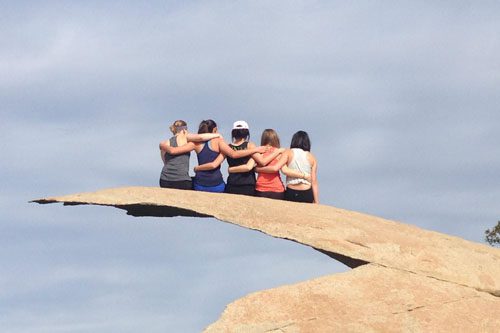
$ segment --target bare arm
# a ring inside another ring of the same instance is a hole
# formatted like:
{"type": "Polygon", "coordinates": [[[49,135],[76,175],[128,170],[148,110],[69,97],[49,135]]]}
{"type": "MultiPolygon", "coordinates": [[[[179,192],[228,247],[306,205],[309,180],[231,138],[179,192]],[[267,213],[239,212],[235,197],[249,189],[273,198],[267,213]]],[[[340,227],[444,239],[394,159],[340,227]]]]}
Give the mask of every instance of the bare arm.
{"type": "Polygon", "coordinates": [[[216,138],[220,137],[220,134],[218,133],[206,133],[198,134],[188,133],[186,137],[188,142],[198,142],[207,141],[216,138]]]}
{"type": "Polygon", "coordinates": [[[160,152],[161,158],[164,164],[166,163],[165,156],[165,151],[164,151],[160,149],[160,152]]]}
{"type": "Polygon", "coordinates": [[[307,174],[299,171],[288,168],[287,163],[290,158],[291,158],[290,154],[290,150],[286,150],[279,158],[276,164],[272,166],[258,167],[256,170],[257,172],[272,173],[276,172],[281,169],[284,174],[290,177],[298,178],[302,178],[310,181],[311,177],[307,174]]]}
{"type": "Polygon", "coordinates": [[[317,162],[315,158],[311,155],[313,159],[312,167],[311,182],[312,189],[313,193],[314,202],[315,204],[319,204],[319,189],[317,179],[317,162]]]}
{"type": "Polygon", "coordinates": [[[256,165],[254,160],[252,159],[253,158],[249,159],[247,163],[242,165],[230,167],[228,168],[228,172],[231,173],[237,173],[248,172],[254,169],[255,165],[256,165]]]}
{"type": "Polygon", "coordinates": [[[275,159],[277,156],[285,151],[286,150],[282,148],[280,149],[275,149],[272,153],[265,157],[263,157],[263,155],[259,153],[252,154],[252,157],[256,162],[259,166],[265,166],[275,159]]]}
{"type": "Polygon", "coordinates": [[[286,176],[296,178],[302,178],[308,181],[311,181],[312,178],[310,174],[304,173],[290,168],[286,165],[284,165],[281,169],[281,170],[286,176]]]}
{"type": "Polygon", "coordinates": [[[285,151],[279,157],[277,163],[271,166],[258,167],[257,166],[256,171],[260,173],[273,173],[277,172],[287,163],[289,154],[288,156],[289,151],[285,151]]]}
{"type": "Polygon", "coordinates": [[[160,150],[164,152],[167,152],[172,155],[178,155],[189,152],[193,150],[195,146],[193,142],[189,142],[186,144],[179,147],[171,147],[169,141],[162,141],[159,146],[160,150]]]}
{"type": "Polygon", "coordinates": [[[170,147],[170,142],[167,140],[168,141],[164,141],[160,142],[159,146],[161,158],[164,164],[166,163],[166,156],[165,158],[166,148],[169,147],[170,147]]]}
{"type": "Polygon", "coordinates": [[[265,152],[267,148],[263,147],[255,147],[251,149],[240,150],[236,151],[232,149],[227,144],[224,140],[219,140],[219,151],[225,155],[230,157],[234,159],[244,157],[257,153],[265,152]]]}
{"type": "Polygon", "coordinates": [[[223,154],[219,154],[215,160],[211,162],[200,165],[194,167],[194,171],[203,171],[212,170],[216,168],[221,165],[222,162],[224,161],[225,157],[223,154]]]}

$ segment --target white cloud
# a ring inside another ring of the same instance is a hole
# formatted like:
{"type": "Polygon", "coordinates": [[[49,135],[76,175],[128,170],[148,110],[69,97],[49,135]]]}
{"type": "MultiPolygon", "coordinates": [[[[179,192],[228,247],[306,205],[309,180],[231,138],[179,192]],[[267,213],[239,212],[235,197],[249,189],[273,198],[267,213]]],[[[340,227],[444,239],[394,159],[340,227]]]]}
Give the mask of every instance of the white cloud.
{"type": "Polygon", "coordinates": [[[10,311],[0,324],[13,332],[38,331],[127,331],[148,323],[150,331],[164,331],[173,308],[182,331],[197,330],[215,318],[224,305],[242,293],[286,283],[282,278],[307,278],[293,271],[297,265],[312,264],[311,273],[324,274],[326,262],[301,253],[291,254],[296,245],[278,250],[277,240],[269,239],[269,256],[259,251],[251,233],[207,224],[174,221],[147,219],[127,227],[123,212],[109,212],[107,208],[41,207],[26,204],[28,199],[122,185],[156,185],[161,166],[157,145],[166,135],[169,122],[185,118],[194,132],[200,119],[215,118],[226,138],[233,120],[248,119],[255,142],[264,128],[277,128],[285,147],[296,129],[309,131],[319,163],[322,202],[404,221],[481,242],[482,230],[498,221],[499,131],[500,77],[497,2],[397,3],[346,3],[319,1],[267,1],[228,3],[212,1],[205,2],[135,3],[113,2],[3,4],[0,34],[0,117],[2,237],[7,261],[19,269],[2,269],[0,283],[10,289],[10,311]],[[174,280],[182,285],[196,285],[188,300],[200,300],[196,320],[182,295],[165,282],[174,280]],[[211,287],[218,274],[210,269],[215,266],[235,274],[227,277],[232,290],[211,287]],[[121,281],[136,291],[120,293],[109,286],[121,274],[129,277],[121,281]],[[247,260],[255,263],[261,275],[237,274],[247,260]],[[78,281],[98,286],[96,294],[86,295],[78,281]],[[207,257],[201,258],[197,248],[185,248],[195,237],[207,257]],[[66,286],[55,300],[49,297],[61,283],[66,286]],[[203,231],[221,236],[212,242],[203,237],[203,231]],[[80,315],[81,304],[98,304],[80,315]],[[161,288],[161,297],[171,298],[163,302],[153,293],[161,288]],[[142,299],[137,307],[128,301],[134,297],[142,299]],[[244,291],[235,282],[246,277],[244,291]],[[68,254],[55,263],[53,258],[62,252],[68,254]],[[46,317],[42,305],[48,305],[52,312],[46,317]],[[112,306],[118,302],[124,306],[113,313],[112,306]],[[172,267],[180,271],[169,280],[172,267]],[[60,305],[62,294],[70,306],[60,305]],[[154,255],[168,250],[172,256],[154,255]],[[263,271],[270,262],[275,270],[263,271]],[[145,309],[135,316],[140,304],[145,309]],[[111,252],[101,258],[99,251],[111,252]],[[156,244],[140,252],[150,242],[156,244]]]}

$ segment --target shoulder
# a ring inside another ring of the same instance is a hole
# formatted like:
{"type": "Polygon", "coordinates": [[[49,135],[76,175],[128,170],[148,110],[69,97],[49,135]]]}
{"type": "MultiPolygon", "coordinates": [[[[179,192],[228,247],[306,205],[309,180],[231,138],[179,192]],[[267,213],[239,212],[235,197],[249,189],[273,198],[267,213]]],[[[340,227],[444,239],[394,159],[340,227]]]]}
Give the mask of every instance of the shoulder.
{"type": "Polygon", "coordinates": [[[316,163],[316,159],[314,155],[310,152],[307,152],[307,159],[312,163],[316,163]]]}
{"type": "Polygon", "coordinates": [[[221,138],[212,138],[214,139],[210,140],[210,146],[212,147],[216,147],[218,148],[220,143],[222,143],[220,142],[224,140],[221,138]]]}
{"type": "Polygon", "coordinates": [[[166,149],[165,148],[170,146],[170,140],[163,140],[165,141],[161,141],[159,144],[159,148],[162,150],[166,149]]]}
{"type": "Polygon", "coordinates": [[[220,151],[219,146],[221,139],[219,138],[215,138],[210,140],[206,143],[209,145],[208,148],[213,151],[218,152],[220,151]]]}
{"type": "Polygon", "coordinates": [[[205,145],[205,142],[199,142],[193,143],[195,142],[188,142],[193,145],[193,149],[197,152],[196,153],[202,152],[201,151],[205,145]]]}
{"type": "Polygon", "coordinates": [[[248,141],[247,147],[251,149],[256,147],[255,143],[254,143],[250,141],[249,143],[248,141]]]}
{"type": "MultiPolygon", "coordinates": [[[[290,149],[285,149],[283,152],[279,157],[281,159],[285,159],[289,160],[292,152],[291,151],[290,149]]],[[[274,148],[273,151],[277,149],[278,148],[274,148]]]]}
{"type": "Polygon", "coordinates": [[[219,143],[223,142],[223,138],[221,137],[216,137],[218,138],[214,138],[210,140],[209,140],[212,146],[214,145],[218,146],[219,144],[219,143]]]}

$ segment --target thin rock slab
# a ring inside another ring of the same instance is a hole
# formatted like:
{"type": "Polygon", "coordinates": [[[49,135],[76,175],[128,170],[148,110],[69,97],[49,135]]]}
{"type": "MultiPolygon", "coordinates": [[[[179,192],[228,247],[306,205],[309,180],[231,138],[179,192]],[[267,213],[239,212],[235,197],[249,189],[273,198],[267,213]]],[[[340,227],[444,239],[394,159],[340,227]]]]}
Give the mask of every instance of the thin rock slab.
{"type": "Polygon", "coordinates": [[[40,203],[62,202],[69,205],[84,204],[107,205],[127,210],[128,214],[136,216],[209,216],[244,227],[260,231],[272,236],[291,240],[315,248],[353,267],[368,263],[412,273],[425,277],[430,277],[500,296],[500,250],[464,240],[460,238],[369,215],[324,205],[314,205],[237,195],[178,190],[153,187],[125,187],[33,200],[40,203]]]}

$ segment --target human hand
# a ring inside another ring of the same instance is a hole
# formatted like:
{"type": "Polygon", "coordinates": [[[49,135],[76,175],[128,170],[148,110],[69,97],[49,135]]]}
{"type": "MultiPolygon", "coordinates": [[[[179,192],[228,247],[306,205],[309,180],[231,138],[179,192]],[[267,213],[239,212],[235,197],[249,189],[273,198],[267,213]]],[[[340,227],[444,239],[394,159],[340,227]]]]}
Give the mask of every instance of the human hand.
{"type": "Polygon", "coordinates": [[[278,150],[280,154],[284,153],[286,150],[286,148],[279,148],[278,150]]]}
{"type": "Polygon", "coordinates": [[[260,146],[258,147],[257,148],[257,152],[259,153],[263,153],[268,152],[266,151],[270,148],[266,146],[260,146]]]}
{"type": "Polygon", "coordinates": [[[304,177],[303,178],[309,182],[311,182],[311,175],[307,173],[304,173],[304,177]]]}

